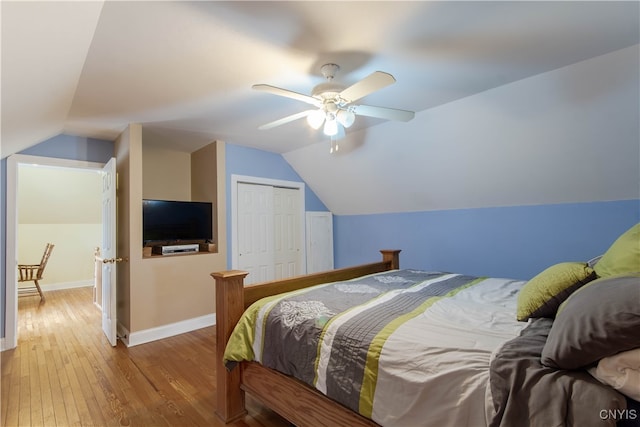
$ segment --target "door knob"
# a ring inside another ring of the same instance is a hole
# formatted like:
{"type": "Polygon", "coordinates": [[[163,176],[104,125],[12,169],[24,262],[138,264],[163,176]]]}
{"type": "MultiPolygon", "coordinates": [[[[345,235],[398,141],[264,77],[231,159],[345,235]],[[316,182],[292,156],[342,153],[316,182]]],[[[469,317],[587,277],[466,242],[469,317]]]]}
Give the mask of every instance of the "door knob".
{"type": "Polygon", "coordinates": [[[127,257],[123,258],[119,257],[117,258],[113,258],[103,259],[102,262],[106,264],[115,263],[126,261],[128,261],[128,259],[127,257]]]}

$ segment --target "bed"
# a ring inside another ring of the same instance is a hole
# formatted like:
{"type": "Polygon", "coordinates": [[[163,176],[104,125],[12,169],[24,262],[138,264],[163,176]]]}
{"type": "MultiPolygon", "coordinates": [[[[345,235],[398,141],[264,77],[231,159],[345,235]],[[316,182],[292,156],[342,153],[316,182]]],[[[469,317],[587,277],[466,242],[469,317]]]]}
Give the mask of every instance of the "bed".
{"type": "MultiPolygon", "coordinates": [[[[245,391],[297,426],[409,426],[632,425],[640,416],[634,398],[636,373],[640,371],[639,335],[640,275],[633,259],[630,273],[616,268],[602,276],[597,274],[596,263],[571,262],[556,264],[529,281],[471,276],[447,272],[399,269],[399,250],[382,250],[381,262],[245,287],[242,282],[247,272],[233,271],[211,273],[216,281],[217,315],[217,415],[227,423],[243,417],[245,391]]],[[[640,224],[619,238],[637,248],[640,224]]],[[[602,271],[612,263],[606,251],[602,271]]]]}

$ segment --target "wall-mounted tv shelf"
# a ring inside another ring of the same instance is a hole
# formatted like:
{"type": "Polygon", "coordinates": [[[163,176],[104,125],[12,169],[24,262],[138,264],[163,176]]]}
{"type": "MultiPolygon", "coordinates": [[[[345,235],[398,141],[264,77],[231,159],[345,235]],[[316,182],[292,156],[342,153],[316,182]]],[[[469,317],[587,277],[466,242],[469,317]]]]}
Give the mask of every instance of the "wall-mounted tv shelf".
{"type": "Polygon", "coordinates": [[[199,243],[197,249],[198,250],[192,250],[191,245],[165,245],[165,251],[162,250],[162,245],[155,246],[155,251],[153,246],[148,246],[143,248],[143,258],[162,258],[179,256],[196,255],[215,253],[217,253],[217,245],[214,243],[199,243]]]}

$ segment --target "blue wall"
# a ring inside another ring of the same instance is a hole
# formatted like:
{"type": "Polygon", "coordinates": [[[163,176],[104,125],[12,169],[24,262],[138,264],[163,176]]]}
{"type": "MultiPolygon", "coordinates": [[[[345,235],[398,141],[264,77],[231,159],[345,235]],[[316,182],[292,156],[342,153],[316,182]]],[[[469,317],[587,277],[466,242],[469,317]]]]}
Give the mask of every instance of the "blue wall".
{"type": "MultiPolygon", "coordinates": [[[[112,141],[66,135],[63,134],[52,138],[19,153],[21,154],[101,163],[106,163],[114,154],[114,145],[112,141]]],[[[0,189],[0,229],[2,238],[0,245],[0,293],[2,297],[0,307],[0,328],[1,336],[5,338],[5,327],[4,323],[6,308],[5,304],[6,298],[6,277],[4,273],[6,266],[6,182],[7,166],[6,157],[0,161],[0,173],[2,185],[0,189]]]]}
{"type": "Polygon", "coordinates": [[[114,154],[114,143],[111,141],[62,134],[45,141],[35,146],[22,151],[20,154],[47,157],[102,163],[106,163],[114,154]]]}
{"type": "Polygon", "coordinates": [[[552,264],[565,261],[585,261],[604,252],[617,237],[640,220],[640,200],[474,209],[370,215],[334,216],[334,239],[336,268],[378,260],[378,249],[401,249],[400,262],[402,268],[411,268],[455,272],[483,276],[529,279],[552,264]]]}
{"type": "MultiPolygon", "coordinates": [[[[225,147],[225,166],[226,170],[227,230],[228,242],[227,265],[231,269],[232,242],[231,242],[231,175],[241,175],[264,178],[297,182],[304,182],[302,179],[280,154],[227,143],[225,147]]],[[[305,182],[305,211],[328,211],[326,206],[305,182]]]]}
{"type": "MultiPolygon", "coordinates": [[[[226,156],[225,160],[226,164],[227,200],[230,201],[231,175],[244,175],[263,178],[292,181],[297,182],[304,182],[302,179],[280,154],[231,144],[226,144],[225,150],[226,156]]],[[[320,200],[309,186],[305,182],[305,211],[329,211],[321,200],[320,200]]]]}

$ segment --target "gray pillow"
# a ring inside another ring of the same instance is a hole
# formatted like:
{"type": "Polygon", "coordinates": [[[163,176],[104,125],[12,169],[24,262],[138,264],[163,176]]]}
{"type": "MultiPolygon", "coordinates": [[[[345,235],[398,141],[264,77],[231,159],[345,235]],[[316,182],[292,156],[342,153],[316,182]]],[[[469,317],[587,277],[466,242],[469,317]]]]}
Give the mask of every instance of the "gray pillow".
{"type": "Polygon", "coordinates": [[[596,362],[604,357],[608,357],[620,352],[640,347],[640,274],[607,277],[593,281],[574,292],[560,307],[542,352],[541,360],[544,365],[562,369],[578,369],[596,362]]]}

